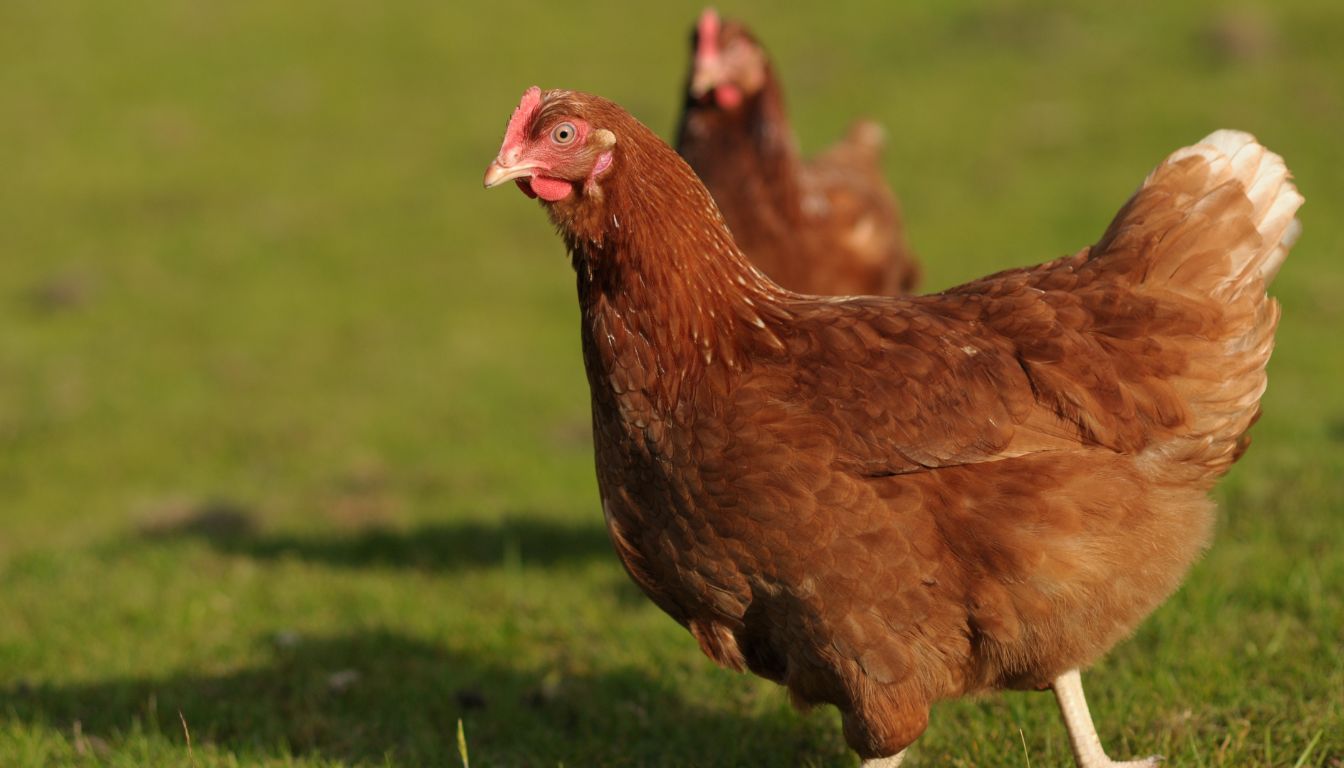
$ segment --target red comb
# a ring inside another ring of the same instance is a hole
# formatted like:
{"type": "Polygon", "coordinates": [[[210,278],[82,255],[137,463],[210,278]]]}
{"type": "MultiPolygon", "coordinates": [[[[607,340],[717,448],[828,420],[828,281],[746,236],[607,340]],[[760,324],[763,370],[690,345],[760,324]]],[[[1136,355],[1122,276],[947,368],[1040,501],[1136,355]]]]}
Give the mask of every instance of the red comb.
{"type": "Polygon", "coordinates": [[[511,115],[500,152],[501,157],[512,147],[520,146],[524,142],[526,129],[531,119],[540,107],[541,99],[541,92],[539,87],[533,86],[525,91],[518,106],[511,115]]]}
{"type": "Polygon", "coordinates": [[[705,59],[717,56],[719,52],[719,36],[721,24],[720,19],[714,8],[708,7],[703,11],[697,24],[697,46],[696,55],[697,59],[705,59]]]}

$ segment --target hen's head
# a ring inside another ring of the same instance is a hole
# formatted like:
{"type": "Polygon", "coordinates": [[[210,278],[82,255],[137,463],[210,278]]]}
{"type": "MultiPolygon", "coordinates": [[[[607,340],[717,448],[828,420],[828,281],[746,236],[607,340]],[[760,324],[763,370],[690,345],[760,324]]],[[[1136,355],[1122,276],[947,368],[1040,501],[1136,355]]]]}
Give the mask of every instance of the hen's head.
{"type": "Polygon", "coordinates": [[[595,95],[565,90],[541,90],[535,87],[528,89],[510,118],[500,151],[485,172],[484,183],[487,189],[512,180],[530,197],[540,198],[551,220],[564,235],[571,251],[625,247],[653,251],[663,251],[669,242],[685,245],[698,237],[706,252],[730,252],[736,250],[713,198],[687,163],[653,132],[618,105],[595,95]]]}
{"type": "Polygon", "coordinates": [[[551,204],[573,197],[577,188],[581,193],[595,191],[599,179],[612,165],[617,135],[603,123],[611,116],[606,102],[565,91],[542,91],[535,86],[527,90],[510,118],[502,146],[496,158],[488,167],[484,179],[487,188],[512,180],[530,197],[539,197],[551,204]]]}
{"type": "Polygon", "coordinates": [[[691,76],[688,88],[690,99],[706,104],[710,99],[720,110],[735,111],[764,88],[769,72],[768,57],[764,49],[745,26],[733,20],[722,20],[714,9],[708,7],[699,18],[693,37],[693,55],[691,76]]]}

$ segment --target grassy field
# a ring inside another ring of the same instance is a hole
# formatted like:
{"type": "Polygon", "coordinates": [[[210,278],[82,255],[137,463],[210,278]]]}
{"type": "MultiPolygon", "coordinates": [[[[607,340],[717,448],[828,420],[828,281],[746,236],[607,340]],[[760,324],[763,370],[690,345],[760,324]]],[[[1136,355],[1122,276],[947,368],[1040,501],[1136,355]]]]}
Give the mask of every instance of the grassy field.
{"type": "MultiPolygon", "coordinates": [[[[666,136],[673,127],[694,5],[268,1],[0,2],[0,740],[0,766],[456,766],[459,718],[476,766],[852,766],[832,710],[796,714],[773,685],[715,669],[687,634],[640,596],[610,553],[596,499],[571,270],[542,212],[512,191],[481,192],[480,178],[522,89],[534,83],[592,90],[619,101],[666,136]]],[[[752,20],[777,56],[805,148],[817,149],[863,113],[889,126],[888,166],[933,288],[1068,252],[1095,239],[1124,198],[1162,155],[1221,126],[1248,129],[1286,157],[1306,197],[1305,233],[1275,285],[1284,313],[1255,446],[1216,492],[1223,513],[1215,545],[1178,594],[1085,678],[1104,741],[1116,755],[1165,754],[1173,766],[1344,766],[1344,126],[1344,3],[1298,0],[1219,8],[1210,3],[1110,3],[1072,11],[1047,2],[934,4],[841,3],[830,11],[782,12],[766,2],[723,6],[752,20]]],[[[1065,766],[1072,762],[1049,694],[1009,694],[939,705],[908,766],[1065,766]]]]}

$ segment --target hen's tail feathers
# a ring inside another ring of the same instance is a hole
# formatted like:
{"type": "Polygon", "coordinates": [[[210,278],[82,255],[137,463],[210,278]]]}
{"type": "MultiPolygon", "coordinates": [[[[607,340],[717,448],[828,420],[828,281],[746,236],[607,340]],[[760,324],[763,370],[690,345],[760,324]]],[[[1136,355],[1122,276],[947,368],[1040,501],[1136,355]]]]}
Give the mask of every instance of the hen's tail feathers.
{"type": "Polygon", "coordinates": [[[850,162],[865,165],[871,165],[875,168],[880,165],[880,157],[886,142],[886,130],[874,120],[860,119],[851,124],[845,136],[833,146],[832,150],[849,156],[850,162]]]}
{"type": "Polygon", "coordinates": [[[1174,152],[1149,175],[1090,254],[1094,267],[1131,283],[1133,290],[1177,311],[1184,320],[1179,331],[1174,324],[1152,341],[1184,358],[1183,369],[1170,381],[1186,410],[1185,428],[1158,450],[1162,459],[1219,475],[1246,450],[1245,432],[1259,414],[1259,400],[1266,386],[1265,367],[1272,349],[1279,312],[1278,304],[1266,295],[1266,287],[1278,271],[1302,229],[1294,215],[1304,200],[1292,183],[1284,161],[1244,132],[1221,130],[1194,145],[1174,152]]]}
{"type": "Polygon", "coordinates": [[[886,132],[881,125],[872,120],[864,119],[856,121],[850,126],[847,137],[854,144],[867,147],[875,151],[879,150],[886,144],[886,132]]]}
{"type": "Polygon", "coordinates": [[[1231,299],[1245,290],[1262,290],[1278,271],[1302,228],[1294,215],[1303,202],[1281,157],[1262,146],[1248,133],[1220,129],[1194,145],[1174,152],[1150,174],[1113,223],[1092,253],[1136,256],[1143,284],[1166,287],[1181,293],[1231,299]]]}

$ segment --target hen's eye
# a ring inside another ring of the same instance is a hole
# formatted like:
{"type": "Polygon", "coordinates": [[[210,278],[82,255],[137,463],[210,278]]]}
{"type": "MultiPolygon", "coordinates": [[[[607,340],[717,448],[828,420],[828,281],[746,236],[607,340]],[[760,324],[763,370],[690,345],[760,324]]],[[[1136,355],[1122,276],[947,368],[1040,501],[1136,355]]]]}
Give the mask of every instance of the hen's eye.
{"type": "Polygon", "coordinates": [[[564,122],[556,126],[553,130],[551,136],[552,140],[557,144],[563,145],[569,143],[575,138],[577,131],[574,125],[568,122],[564,122]]]}

